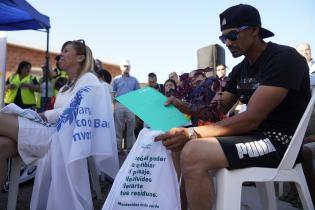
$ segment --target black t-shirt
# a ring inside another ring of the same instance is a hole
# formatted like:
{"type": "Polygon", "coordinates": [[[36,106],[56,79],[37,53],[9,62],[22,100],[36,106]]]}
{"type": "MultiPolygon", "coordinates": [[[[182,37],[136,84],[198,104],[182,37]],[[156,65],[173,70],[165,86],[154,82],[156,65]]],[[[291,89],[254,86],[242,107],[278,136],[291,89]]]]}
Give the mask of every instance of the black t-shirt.
{"type": "Polygon", "coordinates": [[[164,85],[162,84],[156,84],[156,86],[151,87],[157,90],[161,93],[164,94],[164,85]]]}
{"type": "Polygon", "coordinates": [[[302,116],[311,97],[310,86],[310,81],[309,77],[308,66],[304,58],[293,48],[276,44],[270,42],[259,58],[251,66],[246,57],[241,63],[234,67],[229,76],[230,79],[225,90],[238,96],[241,102],[247,104],[251,96],[259,85],[282,87],[288,89],[288,94],[284,99],[267,117],[260,125],[258,130],[267,131],[279,131],[289,134],[293,134],[302,116]]]}

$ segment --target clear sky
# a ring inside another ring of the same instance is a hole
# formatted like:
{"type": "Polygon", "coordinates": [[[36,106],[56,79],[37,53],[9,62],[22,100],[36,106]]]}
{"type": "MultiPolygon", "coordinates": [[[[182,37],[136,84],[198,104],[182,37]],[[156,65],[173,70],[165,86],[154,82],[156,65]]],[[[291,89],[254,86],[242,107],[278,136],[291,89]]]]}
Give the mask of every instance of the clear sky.
{"type": "MultiPolygon", "coordinates": [[[[255,1],[213,0],[115,0],[28,0],[38,11],[50,17],[51,24],[50,41],[50,50],[59,52],[62,43],[68,40],[84,39],[87,45],[91,47],[95,58],[99,58],[104,61],[119,64],[121,58],[128,58],[131,62],[131,74],[137,77],[140,82],[146,82],[148,72],[156,72],[159,83],[164,83],[170,71],[175,71],[179,74],[190,71],[197,68],[197,60],[196,51],[200,48],[212,44],[221,44],[217,36],[221,35],[219,24],[219,14],[230,6],[242,3],[247,3],[253,5],[261,12],[262,26],[274,32],[275,36],[266,40],[295,47],[299,42],[308,42],[313,48],[313,59],[315,55],[315,0],[278,0],[274,1],[268,0],[255,1]]],[[[15,32],[6,32],[8,42],[16,43],[43,49],[46,49],[46,35],[40,32],[32,31],[17,31],[15,32]]],[[[226,47],[226,64],[231,68],[242,60],[232,58],[226,47]]]]}

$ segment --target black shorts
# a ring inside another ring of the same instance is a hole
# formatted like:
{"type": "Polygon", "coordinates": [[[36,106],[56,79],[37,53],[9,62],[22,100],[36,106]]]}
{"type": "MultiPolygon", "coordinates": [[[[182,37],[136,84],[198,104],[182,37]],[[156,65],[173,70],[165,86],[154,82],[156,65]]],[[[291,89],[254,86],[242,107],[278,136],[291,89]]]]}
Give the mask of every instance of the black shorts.
{"type": "Polygon", "coordinates": [[[287,144],[284,144],[277,139],[272,136],[267,135],[262,133],[252,133],[243,136],[239,136],[217,137],[217,138],[222,148],[229,163],[228,169],[238,169],[252,167],[260,167],[277,168],[281,161],[287,148],[287,144]]]}

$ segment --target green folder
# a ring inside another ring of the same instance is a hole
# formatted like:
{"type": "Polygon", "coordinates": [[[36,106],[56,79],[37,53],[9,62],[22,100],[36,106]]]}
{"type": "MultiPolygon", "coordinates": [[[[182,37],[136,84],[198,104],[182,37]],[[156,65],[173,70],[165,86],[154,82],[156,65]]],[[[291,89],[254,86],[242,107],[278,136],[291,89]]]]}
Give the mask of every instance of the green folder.
{"type": "Polygon", "coordinates": [[[150,128],[154,130],[161,130],[166,132],[172,128],[182,126],[190,120],[174,106],[172,105],[166,107],[164,104],[167,100],[167,98],[155,89],[150,87],[145,88],[136,90],[120,96],[115,99],[125,106],[130,110],[136,115],[143,120],[145,124],[149,125],[150,128]]]}

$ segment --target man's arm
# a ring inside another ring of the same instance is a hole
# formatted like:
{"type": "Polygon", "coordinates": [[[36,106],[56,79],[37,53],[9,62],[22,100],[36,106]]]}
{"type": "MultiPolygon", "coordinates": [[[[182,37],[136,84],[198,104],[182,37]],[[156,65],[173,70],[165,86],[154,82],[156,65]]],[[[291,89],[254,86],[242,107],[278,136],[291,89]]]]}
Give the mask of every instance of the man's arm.
{"type": "MultiPolygon", "coordinates": [[[[287,94],[288,90],[284,88],[279,87],[267,86],[259,86],[251,97],[247,107],[247,110],[244,112],[216,123],[208,125],[193,128],[198,135],[198,138],[202,138],[222,136],[229,136],[243,134],[253,130],[257,129],[263,120],[267,117],[269,113],[273,110],[280,104],[287,94]]],[[[181,149],[189,139],[189,132],[187,128],[173,128],[168,132],[164,134],[160,135],[156,137],[156,141],[163,141],[163,145],[168,149],[175,151],[180,151],[181,149]]],[[[227,111],[230,104],[226,104],[227,111]]]]}
{"type": "MultiPolygon", "coordinates": [[[[183,113],[193,116],[197,116],[204,114],[199,112],[201,111],[199,110],[198,110],[194,112],[190,109],[190,104],[182,101],[179,99],[173,96],[170,96],[165,104],[167,106],[171,104],[172,104],[177,108],[183,113]]],[[[238,98],[233,94],[229,92],[225,91],[222,96],[222,105],[223,113],[226,114],[234,105],[237,102],[238,98]]]]}
{"type": "Polygon", "coordinates": [[[229,92],[225,91],[224,93],[223,91],[222,100],[222,106],[221,108],[223,109],[223,113],[226,114],[227,114],[236,103],[238,100],[237,96],[229,92]]]}
{"type": "MultiPolygon", "coordinates": [[[[217,123],[209,125],[194,128],[201,137],[208,137],[225,136],[236,135],[246,133],[251,131],[257,129],[263,120],[267,118],[268,114],[280,104],[287,94],[288,90],[284,88],[279,87],[267,86],[259,86],[251,97],[247,107],[247,110],[244,112],[229,118],[227,118],[217,123]]],[[[227,104],[225,112],[229,108],[227,104]]]]}

